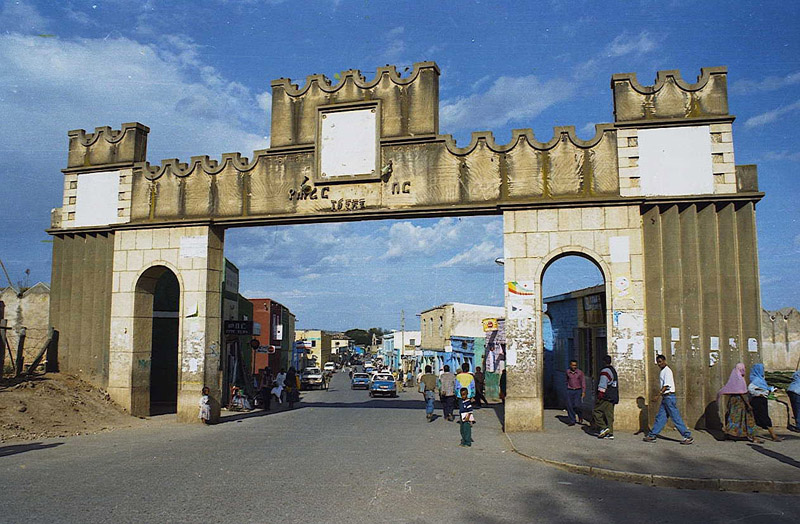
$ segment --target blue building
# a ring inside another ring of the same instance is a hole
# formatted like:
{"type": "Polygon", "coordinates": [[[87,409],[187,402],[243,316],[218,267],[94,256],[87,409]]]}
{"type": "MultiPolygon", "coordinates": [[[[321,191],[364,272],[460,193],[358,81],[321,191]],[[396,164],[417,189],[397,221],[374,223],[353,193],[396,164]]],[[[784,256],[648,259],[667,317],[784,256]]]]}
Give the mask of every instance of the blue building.
{"type": "Polygon", "coordinates": [[[564,407],[566,403],[565,373],[571,359],[577,360],[579,368],[583,370],[587,379],[587,404],[591,404],[597,377],[601,366],[601,358],[607,354],[605,286],[599,285],[543,299],[546,307],[543,330],[545,370],[544,382],[545,402],[546,407],[564,407]]]}

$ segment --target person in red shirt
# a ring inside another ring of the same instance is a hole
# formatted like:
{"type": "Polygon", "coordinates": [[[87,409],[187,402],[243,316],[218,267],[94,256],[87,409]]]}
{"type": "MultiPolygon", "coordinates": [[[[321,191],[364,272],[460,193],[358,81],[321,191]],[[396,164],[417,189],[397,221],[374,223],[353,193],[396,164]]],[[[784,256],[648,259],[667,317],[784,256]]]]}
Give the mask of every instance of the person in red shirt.
{"type": "Polygon", "coordinates": [[[585,377],[583,371],[578,368],[578,364],[576,360],[571,360],[569,364],[569,368],[566,372],[567,399],[568,425],[573,426],[577,423],[583,424],[582,409],[582,404],[585,397],[585,377]]]}

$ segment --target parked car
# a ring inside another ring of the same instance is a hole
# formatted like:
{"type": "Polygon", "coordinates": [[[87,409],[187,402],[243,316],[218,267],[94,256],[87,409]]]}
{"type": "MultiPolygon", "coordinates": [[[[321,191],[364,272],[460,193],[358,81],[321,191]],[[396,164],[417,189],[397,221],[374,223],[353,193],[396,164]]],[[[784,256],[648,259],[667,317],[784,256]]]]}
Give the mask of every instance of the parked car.
{"type": "Polygon", "coordinates": [[[370,382],[369,389],[370,398],[379,395],[397,397],[397,387],[393,375],[386,373],[376,373],[370,382]]]}
{"type": "Polygon", "coordinates": [[[329,372],[335,372],[337,368],[336,369],[336,364],[333,362],[326,362],[324,366],[324,371],[329,372]]]}
{"type": "Polygon", "coordinates": [[[301,374],[301,389],[327,389],[327,381],[319,367],[311,367],[305,369],[301,374]]]}
{"type": "Polygon", "coordinates": [[[354,373],[351,380],[351,389],[369,389],[370,385],[370,375],[366,373],[354,373]]]}

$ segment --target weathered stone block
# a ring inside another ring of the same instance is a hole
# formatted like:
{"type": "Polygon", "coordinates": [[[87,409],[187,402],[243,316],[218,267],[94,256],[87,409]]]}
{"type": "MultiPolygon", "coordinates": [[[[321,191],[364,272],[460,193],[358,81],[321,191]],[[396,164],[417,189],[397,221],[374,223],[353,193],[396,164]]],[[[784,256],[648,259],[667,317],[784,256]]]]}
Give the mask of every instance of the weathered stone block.
{"type": "Polygon", "coordinates": [[[532,431],[544,431],[543,416],[544,414],[542,398],[508,397],[505,403],[505,421],[504,428],[506,432],[532,431]]]}
{"type": "Polygon", "coordinates": [[[143,251],[133,250],[128,252],[127,260],[127,264],[126,266],[129,271],[140,271],[143,267],[143,259],[144,261],[143,251]]]}
{"type": "Polygon", "coordinates": [[[515,223],[515,231],[519,233],[523,233],[537,231],[538,225],[538,214],[537,210],[525,210],[516,212],[515,223]]]}
{"type": "Polygon", "coordinates": [[[504,211],[503,214],[503,233],[511,233],[515,232],[515,221],[516,211],[504,211]]]}
{"type": "Polygon", "coordinates": [[[591,208],[581,208],[581,228],[590,230],[603,229],[605,226],[604,209],[599,207],[595,207],[591,208]]]}
{"type": "Polygon", "coordinates": [[[572,231],[581,229],[581,209],[558,209],[558,231],[572,231]]]}
{"type": "Polygon", "coordinates": [[[539,209],[537,215],[538,231],[542,232],[551,231],[555,231],[559,230],[558,209],[539,209]]]}
{"type": "Polygon", "coordinates": [[[627,207],[619,207],[605,207],[603,208],[605,216],[605,227],[611,229],[628,228],[628,212],[627,207]]]}
{"type": "Polygon", "coordinates": [[[569,246],[571,241],[570,234],[569,232],[554,232],[549,234],[549,240],[550,250],[552,251],[560,248],[569,246]]]}
{"type": "Polygon", "coordinates": [[[579,246],[594,251],[594,233],[591,231],[575,231],[570,233],[571,245],[575,246],[579,246]]]}
{"type": "Polygon", "coordinates": [[[522,258],[527,256],[526,251],[525,238],[525,234],[521,233],[513,233],[504,235],[504,258],[522,258]]]}
{"type": "Polygon", "coordinates": [[[544,257],[550,252],[549,243],[549,233],[530,233],[526,235],[527,243],[527,253],[529,257],[544,257]]]}

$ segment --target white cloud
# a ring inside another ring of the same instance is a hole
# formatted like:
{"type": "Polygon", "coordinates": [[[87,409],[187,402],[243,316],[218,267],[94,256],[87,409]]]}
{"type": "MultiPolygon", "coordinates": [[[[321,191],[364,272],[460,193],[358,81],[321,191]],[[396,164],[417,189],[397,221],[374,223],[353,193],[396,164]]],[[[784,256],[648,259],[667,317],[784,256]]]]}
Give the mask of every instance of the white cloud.
{"type": "Polygon", "coordinates": [[[403,36],[406,29],[402,26],[398,26],[388,31],[384,36],[384,48],[379,58],[381,62],[388,64],[396,64],[403,63],[403,58],[406,51],[406,44],[403,36]]]}
{"type": "Polygon", "coordinates": [[[443,129],[454,130],[475,129],[479,125],[482,129],[502,126],[511,122],[530,120],[552,105],[570,99],[576,91],[576,85],[568,80],[557,78],[543,81],[538,76],[530,75],[521,77],[501,76],[494,81],[487,91],[443,102],[440,112],[443,129]]]}
{"type": "Polygon", "coordinates": [[[766,161],[779,161],[800,162],[800,152],[780,151],[770,151],[765,153],[763,159],[766,161]]]}
{"type": "Polygon", "coordinates": [[[605,55],[609,57],[619,57],[631,54],[641,55],[655,49],[657,44],[647,31],[641,31],[637,37],[632,37],[626,33],[617,36],[605,49],[605,55]]]}
{"type": "Polygon", "coordinates": [[[789,113],[800,110],[800,99],[794,103],[771,110],[749,118],[744,123],[744,127],[748,129],[765,125],[776,121],[783,116],[789,113]]]}
{"type": "Polygon", "coordinates": [[[456,267],[469,268],[475,270],[485,270],[483,271],[498,270],[494,262],[496,258],[502,256],[503,248],[492,242],[487,240],[475,245],[445,261],[438,264],[434,267],[443,268],[456,267]]]}
{"type": "Polygon", "coordinates": [[[5,116],[0,137],[8,147],[23,151],[33,143],[67,152],[64,145],[66,130],[107,125],[117,129],[122,122],[140,121],[151,128],[148,157],[153,162],[165,157],[242,151],[247,157],[252,150],[266,147],[266,120],[261,104],[265,103],[265,95],[252,93],[240,83],[227,80],[215,69],[202,63],[195,45],[186,37],[171,36],[157,44],[145,44],[126,38],[92,39],[75,39],[43,38],[11,33],[0,36],[0,62],[9,81],[0,102],[0,112],[5,116]]]}
{"type": "Polygon", "coordinates": [[[6,0],[0,13],[0,20],[3,20],[4,30],[11,32],[16,31],[30,33],[44,33],[50,27],[50,23],[43,17],[39,13],[36,8],[23,1],[15,0],[6,0]]]}
{"type": "Polygon", "coordinates": [[[748,79],[738,80],[732,84],[730,91],[739,94],[749,94],[753,93],[777,90],[800,83],[800,72],[794,72],[781,77],[775,76],[769,76],[760,81],[746,80],[748,79]]]}
{"type": "Polygon", "coordinates": [[[435,254],[437,250],[452,246],[459,238],[465,227],[465,222],[454,218],[442,218],[429,227],[414,224],[408,221],[393,223],[389,230],[388,249],[381,258],[386,259],[398,259],[421,253],[435,254]]]}

